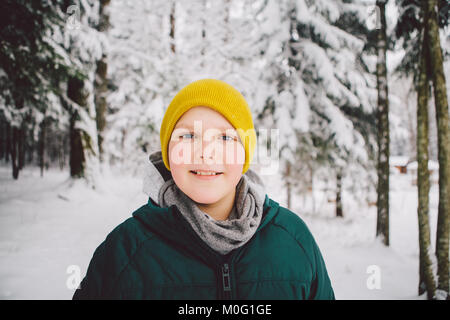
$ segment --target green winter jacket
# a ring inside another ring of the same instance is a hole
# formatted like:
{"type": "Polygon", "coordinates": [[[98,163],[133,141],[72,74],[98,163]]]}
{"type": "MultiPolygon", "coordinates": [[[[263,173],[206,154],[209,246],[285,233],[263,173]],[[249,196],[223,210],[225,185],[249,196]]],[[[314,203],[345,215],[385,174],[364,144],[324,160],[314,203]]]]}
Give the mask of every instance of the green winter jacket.
{"type": "Polygon", "coordinates": [[[150,197],[148,203],[134,212],[132,216],[114,229],[96,250],[88,268],[87,273],[72,299],[266,299],[334,299],[334,294],[322,256],[316,243],[304,222],[296,214],[281,206],[266,195],[262,220],[258,230],[246,244],[224,256],[217,253],[202,241],[184,218],[175,205],[167,208],[160,208],[150,197]]]}

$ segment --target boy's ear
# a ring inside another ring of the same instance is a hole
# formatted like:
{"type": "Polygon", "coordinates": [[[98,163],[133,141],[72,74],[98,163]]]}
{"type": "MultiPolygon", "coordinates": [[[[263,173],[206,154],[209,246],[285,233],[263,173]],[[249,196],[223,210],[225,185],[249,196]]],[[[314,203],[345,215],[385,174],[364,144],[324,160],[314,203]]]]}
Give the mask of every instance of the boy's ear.
{"type": "Polygon", "coordinates": [[[150,162],[155,166],[163,178],[165,182],[173,178],[170,171],[166,168],[164,163],[162,159],[162,153],[163,152],[159,151],[151,154],[149,157],[150,162]]]}

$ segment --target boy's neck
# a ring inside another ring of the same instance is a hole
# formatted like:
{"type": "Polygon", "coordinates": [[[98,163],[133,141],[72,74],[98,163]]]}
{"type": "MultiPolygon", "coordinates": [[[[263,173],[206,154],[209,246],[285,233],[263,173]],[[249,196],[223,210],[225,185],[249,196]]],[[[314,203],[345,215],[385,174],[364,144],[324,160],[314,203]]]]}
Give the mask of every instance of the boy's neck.
{"type": "Polygon", "coordinates": [[[233,208],[234,204],[236,191],[234,191],[227,195],[223,198],[216,202],[211,204],[206,204],[196,203],[197,207],[208,215],[215,220],[224,221],[222,220],[227,220],[233,208]]]}

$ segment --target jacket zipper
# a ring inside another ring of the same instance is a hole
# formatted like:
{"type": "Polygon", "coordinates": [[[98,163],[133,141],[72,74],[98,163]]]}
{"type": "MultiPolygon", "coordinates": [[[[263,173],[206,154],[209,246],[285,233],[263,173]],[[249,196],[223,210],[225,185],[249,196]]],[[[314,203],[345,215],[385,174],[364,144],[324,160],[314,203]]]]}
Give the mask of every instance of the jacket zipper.
{"type": "Polygon", "coordinates": [[[230,270],[229,265],[228,263],[224,263],[222,266],[222,278],[223,298],[226,299],[231,299],[231,287],[230,270]]]}

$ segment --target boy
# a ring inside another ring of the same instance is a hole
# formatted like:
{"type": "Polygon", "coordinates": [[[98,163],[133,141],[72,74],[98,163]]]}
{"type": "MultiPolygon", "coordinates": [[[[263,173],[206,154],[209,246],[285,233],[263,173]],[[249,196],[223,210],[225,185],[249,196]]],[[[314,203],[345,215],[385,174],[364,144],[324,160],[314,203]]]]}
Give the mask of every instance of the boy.
{"type": "Polygon", "coordinates": [[[261,179],[249,167],[256,144],[256,136],[250,110],[243,96],[235,89],[223,81],[204,79],[189,84],[175,96],[165,113],[160,129],[161,151],[150,155],[151,164],[144,187],[149,196],[149,202],[134,212],[132,216],[113,230],[95,251],[86,275],[74,295],[75,299],[334,299],[334,293],[319,249],[306,225],[299,217],[267,196],[261,179]]]}

